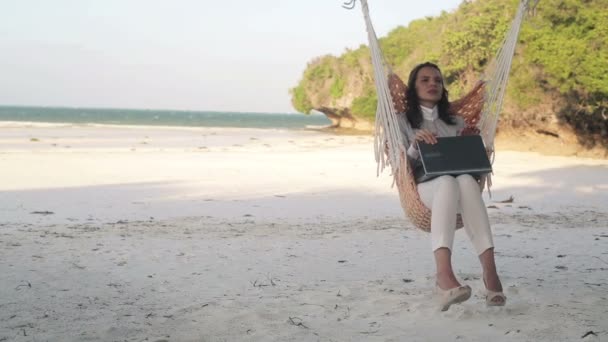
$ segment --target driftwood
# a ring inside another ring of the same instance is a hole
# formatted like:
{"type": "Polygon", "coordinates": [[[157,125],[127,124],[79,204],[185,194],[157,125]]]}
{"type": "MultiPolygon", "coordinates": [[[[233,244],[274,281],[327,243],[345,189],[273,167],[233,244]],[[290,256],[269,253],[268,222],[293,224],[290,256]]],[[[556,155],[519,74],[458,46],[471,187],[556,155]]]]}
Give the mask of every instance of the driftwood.
{"type": "Polygon", "coordinates": [[[315,108],[315,110],[324,114],[332,123],[329,128],[357,128],[363,125],[367,127],[369,125],[361,121],[353,116],[348,108],[335,108],[322,106],[322,107],[315,108]]]}

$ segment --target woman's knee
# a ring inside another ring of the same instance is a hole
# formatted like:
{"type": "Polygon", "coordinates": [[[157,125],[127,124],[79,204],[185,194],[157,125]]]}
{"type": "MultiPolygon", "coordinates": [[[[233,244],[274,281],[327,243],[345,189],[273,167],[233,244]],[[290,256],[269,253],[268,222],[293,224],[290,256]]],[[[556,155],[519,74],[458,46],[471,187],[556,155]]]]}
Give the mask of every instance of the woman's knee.
{"type": "Polygon", "coordinates": [[[457,196],[459,192],[459,188],[458,190],[459,185],[455,178],[452,176],[448,175],[444,175],[439,177],[438,177],[436,181],[438,183],[437,188],[436,188],[439,193],[447,195],[448,194],[452,194],[455,196],[457,196]]]}

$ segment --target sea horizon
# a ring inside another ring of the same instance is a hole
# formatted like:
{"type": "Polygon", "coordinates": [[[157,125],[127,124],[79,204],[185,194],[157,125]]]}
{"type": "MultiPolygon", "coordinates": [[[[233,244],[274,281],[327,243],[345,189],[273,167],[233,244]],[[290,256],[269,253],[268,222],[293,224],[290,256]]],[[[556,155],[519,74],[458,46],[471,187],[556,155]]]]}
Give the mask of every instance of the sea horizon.
{"type": "Polygon", "coordinates": [[[269,128],[298,129],[327,126],[332,123],[325,116],[318,114],[313,114],[270,112],[247,112],[202,110],[127,108],[103,108],[59,106],[38,106],[0,105],[0,122],[60,123],[65,124],[98,124],[121,125],[150,126],[203,127],[269,128]]]}

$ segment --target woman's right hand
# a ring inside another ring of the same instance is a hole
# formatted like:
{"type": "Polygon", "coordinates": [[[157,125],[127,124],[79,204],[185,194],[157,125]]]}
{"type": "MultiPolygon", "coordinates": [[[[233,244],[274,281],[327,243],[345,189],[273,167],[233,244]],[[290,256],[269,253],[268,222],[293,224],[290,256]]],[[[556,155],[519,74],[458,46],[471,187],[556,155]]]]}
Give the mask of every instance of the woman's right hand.
{"type": "Polygon", "coordinates": [[[430,132],[430,131],[425,129],[421,129],[416,132],[415,136],[415,140],[418,141],[424,141],[424,142],[429,144],[433,144],[437,143],[437,139],[434,133],[430,132]]]}

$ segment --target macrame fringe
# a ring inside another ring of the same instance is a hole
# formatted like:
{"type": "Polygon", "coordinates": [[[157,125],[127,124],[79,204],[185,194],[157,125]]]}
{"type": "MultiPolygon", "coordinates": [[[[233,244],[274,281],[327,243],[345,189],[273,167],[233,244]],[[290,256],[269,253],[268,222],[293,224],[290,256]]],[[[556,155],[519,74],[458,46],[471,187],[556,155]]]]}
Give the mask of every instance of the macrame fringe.
{"type": "Polygon", "coordinates": [[[375,159],[377,163],[377,176],[381,173],[388,164],[391,168],[393,178],[399,172],[400,166],[400,155],[405,152],[409,143],[406,138],[402,136],[397,119],[388,85],[388,81],[387,76],[390,70],[385,62],[379,45],[378,40],[370,19],[367,0],[361,0],[363,13],[367,29],[369,44],[374,72],[374,79],[377,92],[378,104],[376,114],[374,141],[374,145],[375,159]]]}

